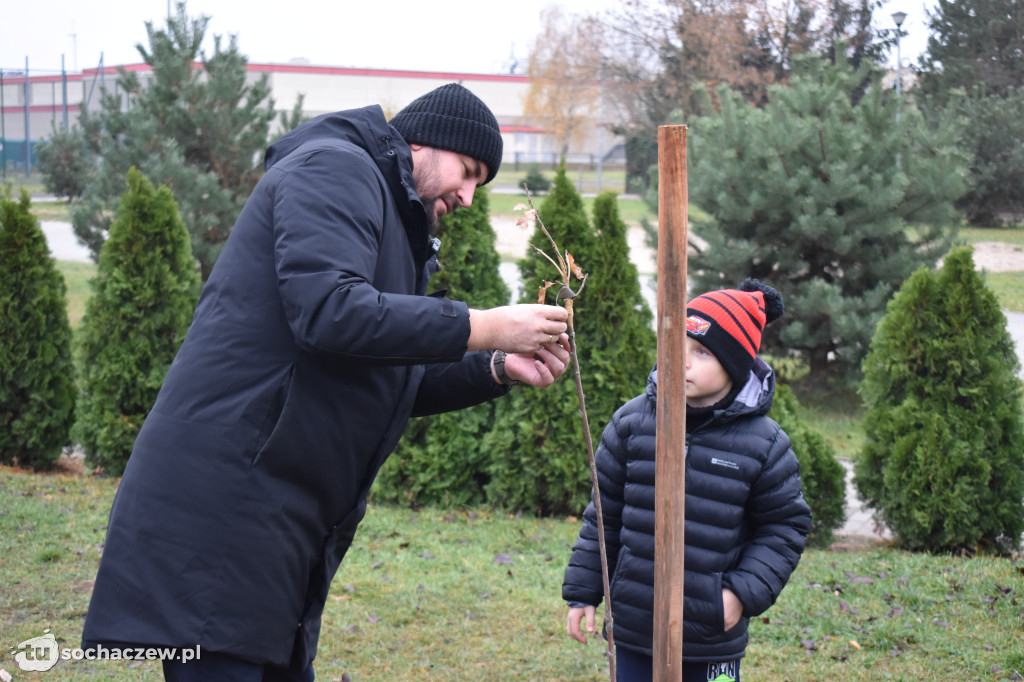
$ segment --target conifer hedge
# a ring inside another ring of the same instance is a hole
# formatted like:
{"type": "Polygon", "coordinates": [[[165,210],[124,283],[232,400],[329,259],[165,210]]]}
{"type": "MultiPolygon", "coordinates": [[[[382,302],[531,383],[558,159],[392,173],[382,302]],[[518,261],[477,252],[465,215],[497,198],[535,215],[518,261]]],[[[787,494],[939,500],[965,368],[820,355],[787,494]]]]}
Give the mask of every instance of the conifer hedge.
{"type": "Polygon", "coordinates": [[[834,538],[834,533],[845,522],[845,470],[836,458],[823,435],[799,419],[799,402],[789,386],[777,383],[776,396],[768,416],[775,420],[789,436],[800,466],[803,491],[803,495],[812,512],[812,522],[808,544],[817,547],[828,547],[834,538]]]}
{"type": "Polygon", "coordinates": [[[868,440],[854,468],[858,490],[906,549],[933,551],[974,551],[985,546],[1008,552],[1018,547],[1024,527],[1024,421],[1018,357],[997,300],[976,271],[970,247],[953,250],[938,273],[920,268],[889,302],[864,363],[865,377],[859,388],[868,409],[863,424],[868,440]]]}
{"type": "MultiPolygon", "coordinates": [[[[538,208],[541,220],[561,249],[570,252],[589,280],[574,304],[575,326],[581,376],[594,448],[614,411],[628,399],[642,392],[656,357],[656,336],[650,325],[652,316],[640,292],[635,266],[630,263],[625,226],[619,217],[614,195],[607,193],[594,202],[594,227],[590,225],[580,195],[567,178],[564,165],[558,169],[551,192],[538,208]]],[[[485,446],[491,454],[491,480],[487,490],[489,503],[505,509],[540,514],[581,514],[590,498],[590,473],[572,366],[560,380],[545,390],[517,386],[500,412],[494,429],[485,436],[485,446]]],[[[544,281],[559,277],[550,262],[531,249],[520,262],[524,292],[521,302],[537,302],[537,290],[544,281]]],[[[529,243],[550,253],[552,247],[538,226],[529,243]]],[[[557,286],[547,292],[547,302],[553,304],[557,286]]]]}
{"type": "Polygon", "coordinates": [[[119,475],[126,465],[135,440],[189,326],[200,287],[199,267],[192,255],[189,233],[180,217],[174,197],[166,186],[157,190],[141,172],[132,168],[108,237],[100,252],[97,272],[81,328],[82,390],[78,405],[78,418],[72,433],[88,457],[93,457],[108,473],[119,475]]]}
{"type": "Polygon", "coordinates": [[[43,468],[51,467],[67,443],[74,416],[75,394],[71,356],[71,331],[66,312],[66,286],[51,257],[45,237],[31,212],[29,196],[23,191],[17,203],[8,197],[0,200],[0,463],[43,468]]]}
{"type": "MultiPolygon", "coordinates": [[[[457,412],[418,418],[410,421],[400,443],[380,471],[373,487],[375,500],[409,504],[451,506],[483,504],[486,500],[484,487],[489,480],[488,467],[489,454],[482,446],[482,436],[493,427],[496,410],[501,407],[499,399],[457,412]]],[[[447,289],[447,297],[465,302],[474,308],[484,309],[509,304],[510,293],[499,273],[500,258],[495,249],[495,233],[490,224],[488,190],[477,189],[472,205],[444,216],[438,236],[442,244],[438,255],[442,270],[429,280],[432,290],[447,289]]]]}

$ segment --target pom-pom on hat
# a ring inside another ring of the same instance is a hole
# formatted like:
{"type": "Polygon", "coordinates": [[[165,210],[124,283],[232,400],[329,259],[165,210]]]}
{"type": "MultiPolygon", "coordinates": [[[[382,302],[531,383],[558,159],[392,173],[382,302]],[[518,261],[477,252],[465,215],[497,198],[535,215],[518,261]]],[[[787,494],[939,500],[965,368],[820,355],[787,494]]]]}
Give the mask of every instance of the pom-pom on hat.
{"type": "Polygon", "coordinates": [[[494,178],[501,164],[503,144],[498,123],[493,113],[477,96],[460,84],[450,83],[421,96],[406,106],[393,117],[390,122],[407,142],[465,154],[486,164],[488,172],[484,185],[494,178]]]}
{"type": "Polygon", "coordinates": [[[721,290],[709,292],[696,297],[687,304],[687,334],[699,342],[715,355],[736,386],[745,384],[761,344],[762,333],[765,326],[783,315],[784,309],[781,295],[777,290],[754,279],[747,278],[738,290],[721,290]]]}

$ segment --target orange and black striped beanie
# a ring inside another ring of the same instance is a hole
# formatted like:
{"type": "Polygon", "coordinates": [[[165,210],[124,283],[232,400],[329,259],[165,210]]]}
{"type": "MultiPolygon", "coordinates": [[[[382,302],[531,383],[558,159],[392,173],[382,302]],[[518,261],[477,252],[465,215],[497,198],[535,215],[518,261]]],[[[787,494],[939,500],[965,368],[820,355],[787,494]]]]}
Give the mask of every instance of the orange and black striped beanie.
{"type": "Polygon", "coordinates": [[[738,289],[712,291],[698,296],[687,304],[687,334],[699,342],[715,355],[737,387],[745,384],[760,347],[764,327],[782,315],[784,311],[781,294],[777,290],[749,277],[738,289]]]}

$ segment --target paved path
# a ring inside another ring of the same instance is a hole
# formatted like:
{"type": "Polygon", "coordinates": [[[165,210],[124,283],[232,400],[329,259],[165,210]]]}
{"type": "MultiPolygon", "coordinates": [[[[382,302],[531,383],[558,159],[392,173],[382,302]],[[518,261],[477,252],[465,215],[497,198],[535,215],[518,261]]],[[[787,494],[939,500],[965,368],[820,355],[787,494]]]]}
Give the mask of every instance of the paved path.
{"type": "Polygon", "coordinates": [[[875,523],[871,510],[864,508],[857,494],[853,481],[852,462],[846,458],[840,458],[846,474],[846,503],[845,507],[846,517],[844,525],[835,534],[870,538],[880,541],[891,539],[891,533],[884,527],[875,523]]]}
{"type": "Polygon", "coordinates": [[[53,221],[41,221],[40,226],[46,237],[53,257],[57,260],[80,262],[92,262],[89,250],[78,242],[70,223],[53,221]]]}

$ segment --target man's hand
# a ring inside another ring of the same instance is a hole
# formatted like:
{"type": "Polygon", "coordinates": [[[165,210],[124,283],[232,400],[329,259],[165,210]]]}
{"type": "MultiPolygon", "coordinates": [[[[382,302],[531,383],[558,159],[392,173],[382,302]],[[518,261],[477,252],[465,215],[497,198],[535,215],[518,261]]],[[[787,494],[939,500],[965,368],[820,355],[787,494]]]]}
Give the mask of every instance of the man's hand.
{"type": "Polygon", "coordinates": [[[534,353],[529,355],[517,354],[506,354],[505,369],[510,378],[537,387],[544,388],[549,386],[563,374],[569,365],[570,361],[569,342],[567,334],[558,334],[553,343],[544,344],[534,353]]]}
{"type": "Polygon", "coordinates": [[[574,639],[584,644],[588,641],[585,634],[580,630],[581,621],[585,619],[586,631],[593,634],[595,630],[595,620],[596,606],[589,605],[583,608],[574,607],[569,609],[567,620],[567,634],[574,639]]]}
{"type": "Polygon", "coordinates": [[[552,344],[567,331],[568,312],[562,307],[537,304],[520,304],[484,310],[470,309],[470,336],[468,342],[468,350],[501,350],[507,353],[518,353],[530,358],[544,347],[552,344]]]}

